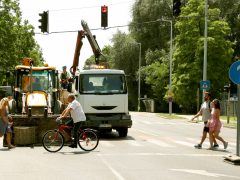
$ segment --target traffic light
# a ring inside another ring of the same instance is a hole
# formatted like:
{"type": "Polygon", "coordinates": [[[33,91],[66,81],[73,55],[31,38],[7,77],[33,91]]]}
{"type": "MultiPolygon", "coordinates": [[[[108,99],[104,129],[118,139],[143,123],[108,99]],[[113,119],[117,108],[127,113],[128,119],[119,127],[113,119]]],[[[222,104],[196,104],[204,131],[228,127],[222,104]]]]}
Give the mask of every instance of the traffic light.
{"type": "Polygon", "coordinates": [[[6,78],[10,78],[11,75],[10,71],[7,71],[6,74],[6,78]]]}
{"type": "Polygon", "coordinates": [[[173,16],[177,16],[175,17],[179,16],[179,15],[181,11],[181,3],[182,5],[181,0],[173,0],[173,16]]]}
{"type": "Polygon", "coordinates": [[[108,6],[104,6],[106,5],[102,6],[101,7],[101,27],[105,27],[104,28],[108,26],[108,6]]]}
{"type": "Polygon", "coordinates": [[[41,24],[39,27],[40,28],[42,33],[48,32],[47,33],[49,32],[48,27],[48,18],[49,20],[48,16],[49,12],[47,11],[43,11],[43,13],[39,13],[40,18],[41,17],[39,21],[41,24]]]}
{"type": "Polygon", "coordinates": [[[229,89],[230,93],[230,97],[237,97],[237,85],[232,82],[230,82],[230,86],[229,89]]]}

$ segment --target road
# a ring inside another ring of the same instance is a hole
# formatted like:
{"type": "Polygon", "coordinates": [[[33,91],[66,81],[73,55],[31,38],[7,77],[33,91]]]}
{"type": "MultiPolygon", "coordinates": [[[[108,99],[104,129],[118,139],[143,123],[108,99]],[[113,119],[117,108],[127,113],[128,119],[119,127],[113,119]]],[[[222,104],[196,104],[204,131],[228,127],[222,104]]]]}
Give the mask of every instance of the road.
{"type": "Polygon", "coordinates": [[[167,180],[188,180],[192,179],[199,180],[206,179],[213,180],[240,179],[239,172],[239,166],[232,165],[223,161],[223,156],[230,154],[236,154],[236,129],[223,128],[221,134],[229,143],[229,148],[225,151],[220,143],[219,149],[215,151],[207,150],[209,145],[206,139],[202,149],[197,149],[193,148],[194,144],[198,143],[201,137],[202,127],[202,123],[190,123],[183,119],[179,120],[165,119],[157,116],[157,114],[132,112],[133,126],[129,131],[128,138],[119,138],[116,132],[102,135],[98,148],[92,152],[87,153],[79,149],[72,149],[66,146],[59,153],[50,153],[44,150],[43,147],[19,147],[9,150],[5,148],[0,143],[0,179],[16,180],[56,180],[77,180],[81,179],[100,180],[134,180],[145,179],[156,180],[160,179],[167,180]]]}

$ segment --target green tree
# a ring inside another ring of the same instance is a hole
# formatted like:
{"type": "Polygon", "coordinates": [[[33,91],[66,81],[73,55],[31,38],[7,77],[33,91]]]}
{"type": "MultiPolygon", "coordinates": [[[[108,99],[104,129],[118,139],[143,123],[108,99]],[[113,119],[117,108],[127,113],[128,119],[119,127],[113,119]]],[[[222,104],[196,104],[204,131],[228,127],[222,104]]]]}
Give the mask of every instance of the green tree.
{"type": "MultiPolygon", "coordinates": [[[[42,64],[43,60],[42,55],[40,48],[34,39],[34,30],[33,26],[26,21],[22,21],[21,12],[19,6],[18,0],[1,0],[0,3],[0,54],[1,70],[13,70],[16,66],[22,62],[23,57],[29,57],[33,56],[35,64],[42,64]]],[[[4,77],[0,77],[0,81],[2,82],[4,81],[4,77]]]]}
{"type": "Polygon", "coordinates": [[[119,31],[115,34],[114,34],[112,39],[113,45],[111,51],[111,56],[113,67],[113,68],[120,69],[124,70],[127,76],[128,87],[129,93],[129,108],[132,110],[137,109],[137,82],[138,84],[137,74],[139,67],[138,68],[139,58],[139,48],[138,43],[137,45],[135,41],[131,36],[131,35],[119,31]]]}
{"type": "MultiPolygon", "coordinates": [[[[167,90],[164,82],[169,82],[169,71],[166,71],[165,67],[166,67],[165,61],[159,61],[156,59],[167,58],[169,61],[169,57],[164,56],[169,52],[170,28],[170,22],[161,21],[161,19],[172,19],[172,0],[137,0],[133,6],[132,10],[132,14],[133,18],[130,24],[130,31],[131,35],[136,41],[141,43],[142,47],[142,66],[146,65],[146,68],[143,68],[143,74],[145,78],[141,82],[141,95],[145,94],[150,98],[154,98],[158,102],[163,101],[163,92],[166,92],[167,90]],[[160,57],[156,57],[156,55],[160,55],[160,57]],[[145,61],[152,61],[148,62],[145,61]],[[161,80],[162,81],[156,81],[161,80]]],[[[161,105],[164,103],[160,103],[161,105]]]]}
{"type": "Polygon", "coordinates": [[[235,61],[235,58],[240,57],[240,30],[239,32],[240,26],[240,0],[229,0],[227,1],[221,0],[217,1],[213,1],[213,6],[220,8],[221,12],[220,17],[226,19],[231,29],[231,33],[229,33],[229,40],[234,43],[233,49],[234,49],[233,57],[233,61],[235,61]]]}
{"type": "MultiPolygon", "coordinates": [[[[172,11],[171,7],[172,3],[172,0],[136,0],[135,4],[133,6],[132,10],[132,14],[133,18],[131,23],[130,24],[130,31],[132,35],[137,42],[141,42],[142,44],[142,49],[144,53],[147,49],[155,50],[156,49],[165,49],[169,47],[167,43],[169,41],[170,37],[169,28],[170,30],[169,23],[165,22],[157,21],[162,18],[167,19],[171,19],[172,17],[172,11]]],[[[144,58],[143,61],[144,63],[144,58]]]]}
{"type": "MultiPolygon", "coordinates": [[[[204,38],[204,9],[205,7],[204,0],[189,0],[186,6],[181,9],[181,16],[188,16],[188,18],[180,18],[175,25],[179,33],[176,37],[176,48],[174,52],[173,68],[174,66],[173,75],[173,90],[176,101],[184,111],[190,112],[194,111],[196,102],[196,94],[199,83],[202,78],[203,70],[204,38]]],[[[229,67],[233,51],[232,48],[232,44],[227,38],[230,31],[228,24],[225,20],[219,20],[220,9],[215,8],[209,8],[209,12],[212,16],[209,17],[208,26],[208,55],[207,78],[211,83],[211,91],[215,97],[218,97],[220,90],[228,80],[228,68],[222,68],[225,67],[229,67]]]]}
{"type": "Polygon", "coordinates": [[[141,74],[142,73],[143,74],[142,78],[143,77],[147,85],[150,87],[152,94],[151,98],[154,98],[157,104],[159,104],[157,110],[165,111],[166,109],[166,101],[163,101],[164,98],[167,90],[168,90],[169,78],[169,53],[167,53],[163,50],[161,51],[157,50],[153,51],[152,50],[148,50],[145,57],[146,61],[146,66],[142,68],[141,74]]]}

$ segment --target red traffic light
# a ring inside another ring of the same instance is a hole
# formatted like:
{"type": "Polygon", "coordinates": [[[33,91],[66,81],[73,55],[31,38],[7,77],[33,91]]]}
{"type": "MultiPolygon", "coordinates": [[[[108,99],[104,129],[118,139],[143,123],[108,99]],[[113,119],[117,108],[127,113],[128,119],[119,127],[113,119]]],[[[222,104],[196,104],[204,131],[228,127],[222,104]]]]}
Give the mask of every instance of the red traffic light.
{"type": "Polygon", "coordinates": [[[101,6],[101,12],[103,13],[107,13],[108,11],[108,6],[101,6]]]}
{"type": "Polygon", "coordinates": [[[101,7],[101,27],[102,27],[106,28],[108,25],[108,6],[104,6],[106,5],[102,6],[101,7]]]}

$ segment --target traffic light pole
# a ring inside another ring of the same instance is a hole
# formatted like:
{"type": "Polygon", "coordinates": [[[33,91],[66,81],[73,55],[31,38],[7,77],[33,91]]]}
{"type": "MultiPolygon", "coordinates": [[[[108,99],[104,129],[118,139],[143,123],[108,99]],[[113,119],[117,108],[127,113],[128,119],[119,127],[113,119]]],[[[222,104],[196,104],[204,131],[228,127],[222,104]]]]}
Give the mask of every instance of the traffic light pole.
{"type": "Polygon", "coordinates": [[[236,155],[239,156],[240,156],[240,86],[238,83],[238,101],[237,116],[237,135],[236,150],[236,155]]]}
{"type": "MultiPolygon", "coordinates": [[[[203,70],[203,81],[206,81],[207,79],[207,44],[208,28],[208,0],[205,0],[205,22],[204,37],[204,55],[203,70]]],[[[204,96],[205,90],[203,90],[202,103],[204,100],[204,96]]]]}

